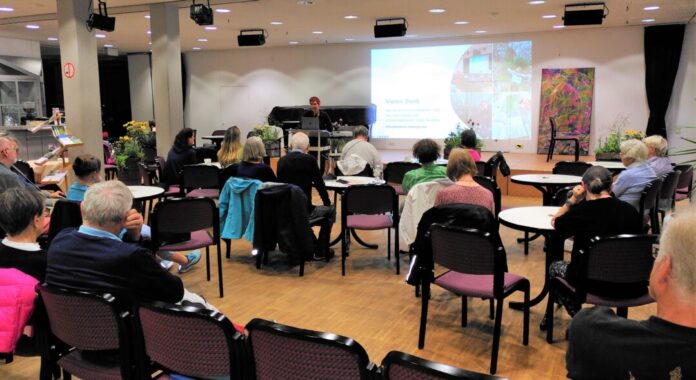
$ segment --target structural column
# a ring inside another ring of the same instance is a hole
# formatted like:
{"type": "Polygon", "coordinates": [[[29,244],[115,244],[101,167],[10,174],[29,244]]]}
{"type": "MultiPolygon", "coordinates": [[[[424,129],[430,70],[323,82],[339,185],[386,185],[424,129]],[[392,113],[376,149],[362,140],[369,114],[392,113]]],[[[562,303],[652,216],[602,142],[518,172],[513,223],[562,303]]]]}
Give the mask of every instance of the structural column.
{"type": "Polygon", "coordinates": [[[159,155],[166,155],[172,144],[175,134],[184,127],[183,118],[183,106],[181,56],[179,29],[179,15],[177,6],[159,3],[150,6],[150,18],[152,46],[152,74],[154,105],[154,112],[157,129],[157,150],[159,155]]]}
{"type": "Polygon", "coordinates": [[[61,64],[63,69],[62,80],[66,119],[66,124],[71,134],[82,139],[85,145],[70,148],[70,156],[75,157],[80,154],[87,153],[92,154],[101,159],[103,155],[102,140],[102,123],[96,38],[86,28],[86,21],[92,0],[56,0],[58,12],[58,18],[61,64]]]}

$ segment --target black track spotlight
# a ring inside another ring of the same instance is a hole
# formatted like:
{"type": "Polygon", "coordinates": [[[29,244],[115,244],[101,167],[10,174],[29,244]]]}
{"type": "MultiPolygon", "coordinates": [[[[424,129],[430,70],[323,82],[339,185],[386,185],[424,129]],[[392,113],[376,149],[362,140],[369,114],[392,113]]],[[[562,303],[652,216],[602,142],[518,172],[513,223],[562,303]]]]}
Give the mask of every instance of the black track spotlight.
{"type": "Polygon", "coordinates": [[[265,44],[267,34],[264,29],[242,29],[237,37],[238,41],[238,46],[260,46],[265,44]]]}
{"type": "Polygon", "coordinates": [[[106,2],[102,0],[99,0],[98,4],[99,14],[95,13],[90,9],[88,18],[86,22],[88,30],[97,29],[109,32],[113,32],[115,29],[115,17],[109,17],[106,2]]]}
{"type": "Polygon", "coordinates": [[[205,25],[213,25],[214,20],[213,15],[213,11],[208,0],[207,5],[203,4],[196,4],[195,0],[193,2],[190,8],[190,18],[197,24],[202,26],[205,25]]]}

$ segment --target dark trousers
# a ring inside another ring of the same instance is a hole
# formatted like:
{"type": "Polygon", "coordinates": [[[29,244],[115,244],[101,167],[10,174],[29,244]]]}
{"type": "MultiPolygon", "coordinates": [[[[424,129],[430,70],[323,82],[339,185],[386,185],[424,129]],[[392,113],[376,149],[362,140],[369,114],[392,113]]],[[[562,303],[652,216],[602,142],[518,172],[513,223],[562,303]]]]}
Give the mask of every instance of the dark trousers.
{"type": "Polygon", "coordinates": [[[329,249],[330,237],[332,226],[335,220],[336,211],[334,206],[315,206],[310,214],[310,226],[320,226],[317,248],[317,256],[322,256],[326,258],[330,255],[329,249]]]}

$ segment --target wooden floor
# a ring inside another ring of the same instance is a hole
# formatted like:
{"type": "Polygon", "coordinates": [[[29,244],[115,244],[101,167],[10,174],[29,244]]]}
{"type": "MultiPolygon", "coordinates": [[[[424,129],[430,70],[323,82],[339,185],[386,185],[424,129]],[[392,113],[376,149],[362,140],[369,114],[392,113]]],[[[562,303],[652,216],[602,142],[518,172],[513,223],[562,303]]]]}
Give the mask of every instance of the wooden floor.
{"type": "MultiPolygon", "coordinates": [[[[417,349],[417,340],[421,298],[415,298],[413,288],[403,281],[408,259],[402,255],[402,276],[395,275],[394,261],[386,261],[386,232],[362,232],[365,240],[381,244],[378,250],[360,249],[354,242],[347,263],[347,276],[341,277],[340,258],[327,263],[317,262],[308,263],[304,277],[297,277],[298,267],[291,268],[284,264],[282,253],[272,257],[270,265],[259,270],[254,267],[249,243],[240,240],[232,242],[232,259],[223,262],[225,299],[218,298],[217,281],[206,282],[204,261],[182,276],[187,288],[202,295],[234,321],[243,324],[257,317],[304,328],[326,331],[354,338],[366,349],[372,361],[379,363],[390,350],[399,350],[448,364],[481,372],[488,372],[492,339],[493,321],[488,319],[488,303],[478,299],[469,301],[469,325],[465,328],[460,327],[460,299],[441,289],[434,288],[427,328],[426,344],[423,350],[417,349]]],[[[567,344],[562,338],[570,320],[564,312],[556,311],[556,344],[546,344],[545,335],[538,327],[545,306],[545,302],[532,308],[529,346],[522,346],[522,313],[505,307],[498,368],[498,375],[514,379],[565,379],[565,355],[567,344]]],[[[524,256],[522,246],[514,241],[521,233],[501,226],[501,234],[506,248],[510,271],[529,277],[533,295],[538,292],[543,282],[543,259],[541,239],[531,243],[529,256],[524,256]]],[[[0,364],[0,379],[34,379],[38,377],[39,359],[16,357],[14,362],[8,365],[0,364]]],[[[503,206],[540,205],[540,198],[503,197],[503,206]]],[[[654,305],[630,309],[629,318],[643,319],[656,311],[654,305]]],[[[508,299],[521,300],[521,295],[513,295],[508,299]]]]}

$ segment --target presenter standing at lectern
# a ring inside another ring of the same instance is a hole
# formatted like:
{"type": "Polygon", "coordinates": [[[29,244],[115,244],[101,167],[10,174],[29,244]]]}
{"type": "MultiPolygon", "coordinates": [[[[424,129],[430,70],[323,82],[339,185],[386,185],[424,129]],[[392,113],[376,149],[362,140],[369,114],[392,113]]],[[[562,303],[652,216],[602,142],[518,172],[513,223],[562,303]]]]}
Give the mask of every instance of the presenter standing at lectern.
{"type": "Polygon", "coordinates": [[[329,116],[326,112],[321,112],[320,110],[321,100],[316,96],[312,96],[309,100],[310,105],[311,109],[304,114],[303,117],[314,117],[319,119],[320,125],[320,129],[323,130],[332,131],[333,129],[331,120],[329,116]]]}

